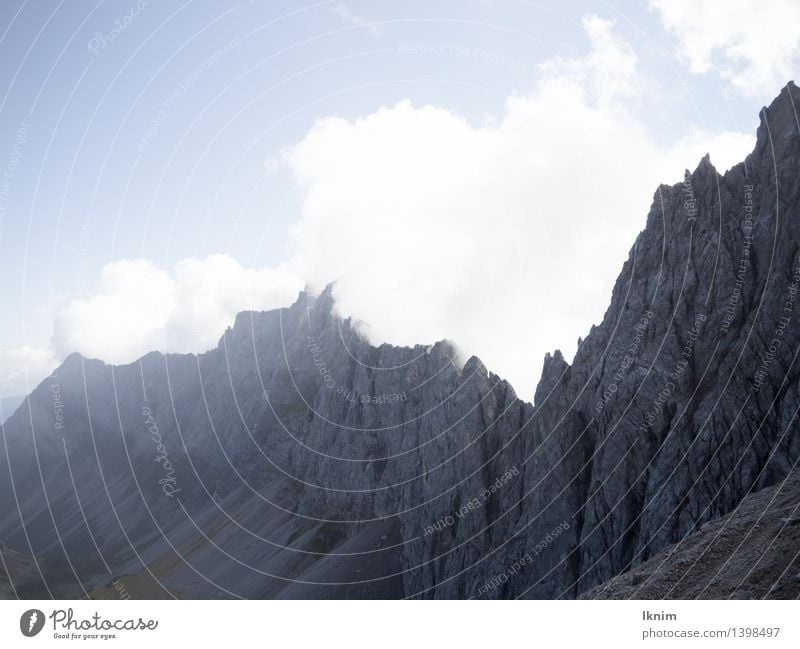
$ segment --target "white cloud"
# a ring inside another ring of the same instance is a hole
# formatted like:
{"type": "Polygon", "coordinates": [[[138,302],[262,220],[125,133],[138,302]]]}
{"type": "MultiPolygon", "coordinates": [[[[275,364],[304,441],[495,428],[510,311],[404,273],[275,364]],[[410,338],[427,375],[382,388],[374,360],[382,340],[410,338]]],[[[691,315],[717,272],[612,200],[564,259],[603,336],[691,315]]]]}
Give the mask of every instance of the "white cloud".
{"type": "Polygon", "coordinates": [[[172,277],[145,260],[125,260],[104,265],[94,294],[90,297],[73,301],[56,315],[54,339],[56,347],[63,355],[76,350],[87,356],[114,362],[127,362],[152,349],[164,349],[166,340],[164,328],[174,308],[176,284],[172,277]]]}
{"type": "MultiPolygon", "coordinates": [[[[28,393],[46,376],[50,374],[56,365],[56,360],[50,350],[25,346],[0,352],[0,397],[23,395],[28,393]]],[[[3,413],[7,416],[11,413],[3,413]]]]}
{"type": "Polygon", "coordinates": [[[730,0],[723,2],[716,0],[651,0],[650,5],[658,11],[665,27],[678,38],[677,55],[687,63],[693,73],[704,73],[714,69],[741,94],[751,97],[770,98],[795,75],[800,54],[800,3],[795,0],[730,0]]]}
{"type": "Polygon", "coordinates": [[[681,180],[683,169],[695,166],[710,148],[714,160],[722,169],[751,149],[753,138],[729,133],[715,138],[694,129],[677,146],[666,149],[656,143],[643,120],[647,110],[636,110],[652,93],[651,85],[638,73],[634,51],[614,35],[612,24],[592,16],[583,21],[592,47],[586,57],[553,59],[540,67],[538,84],[530,94],[509,99],[504,117],[495,124],[477,128],[447,109],[432,106],[414,107],[408,100],[353,121],[332,117],[319,121],[304,140],[285,154],[303,196],[302,220],[294,232],[300,257],[295,261],[314,287],[336,278],[335,294],[340,310],[368,322],[371,340],[408,344],[451,338],[511,382],[526,398],[532,395],[545,352],[559,347],[571,356],[578,340],[605,313],[614,281],[641,226],[658,183],[681,180]]]}
{"type": "Polygon", "coordinates": [[[131,362],[148,351],[195,352],[207,350],[215,345],[225,328],[233,323],[236,312],[252,309],[261,310],[283,306],[295,299],[303,284],[284,267],[273,269],[245,269],[227,255],[216,254],[200,259],[191,258],[180,262],[171,273],[157,268],[147,260],[124,260],[105,265],[96,289],[91,297],[73,301],[57,314],[54,338],[56,351],[62,356],[74,351],[112,363],[131,362]]]}

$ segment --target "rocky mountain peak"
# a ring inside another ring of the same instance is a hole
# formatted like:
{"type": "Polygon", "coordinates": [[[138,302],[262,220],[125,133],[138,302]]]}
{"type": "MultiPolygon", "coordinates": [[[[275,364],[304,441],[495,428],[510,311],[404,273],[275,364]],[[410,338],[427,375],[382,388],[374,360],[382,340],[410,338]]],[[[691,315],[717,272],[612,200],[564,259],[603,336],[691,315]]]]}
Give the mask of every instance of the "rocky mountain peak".
{"type": "Polygon", "coordinates": [[[780,162],[791,156],[797,157],[800,146],[793,134],[797,134],[798,115],[800,115],[800,91],[793,81],[789,81],[768,107],[763,107],[759,114],[760,121],[756,134],[756,145],[752,154],[746,158],[745,165],[757,164],[753,157],[761,158],[766,156],[770,162],[774,159],[776,163],[780,162]]]}

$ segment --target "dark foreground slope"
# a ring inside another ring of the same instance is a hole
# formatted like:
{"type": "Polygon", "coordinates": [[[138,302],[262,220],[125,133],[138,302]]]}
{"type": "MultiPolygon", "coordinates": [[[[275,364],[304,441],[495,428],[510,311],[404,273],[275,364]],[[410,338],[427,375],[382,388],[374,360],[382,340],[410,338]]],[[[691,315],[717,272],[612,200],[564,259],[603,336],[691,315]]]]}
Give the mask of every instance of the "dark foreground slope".
{"type": "Polygon", "coordinates": [[[570,366],[559,353],[547,358],[533,406],[517,399],[511,387],[473,358],[461,363],[448,343],[410,348],[368,345],[349,321],[336,318],[331,289],[316,298],[303,294],[290,309],[241,314],[215,350],[198,356],[150,354],[132,365],[113,367],[73,355],[35,391],[3,428],[0,467],[0,540],[34,561],[35,579],[26,581],[25,595],[108,594],[121,582],[152,597],[574,597],[638,565],[733,510],[750,493],[777,483],[792,472],[800,456],[798,367],[800,260],[800,134],[795,110],[800,93],[791,83],[762,115],[755,151],[721,177],[706,158],[682,183],[658,188],[647,222],[624,265],[602,323],[591,330],[570,366]]]}
{"type": "Polygon", "coordinates": [[[732,513],[704,524],[700,530],[661,552],[636,568],[582,594],[582,598],[605,599],[763,599],[796,599],[800,592],[800,471],[794,471],[786,480],[747,496],[732,513]]]}

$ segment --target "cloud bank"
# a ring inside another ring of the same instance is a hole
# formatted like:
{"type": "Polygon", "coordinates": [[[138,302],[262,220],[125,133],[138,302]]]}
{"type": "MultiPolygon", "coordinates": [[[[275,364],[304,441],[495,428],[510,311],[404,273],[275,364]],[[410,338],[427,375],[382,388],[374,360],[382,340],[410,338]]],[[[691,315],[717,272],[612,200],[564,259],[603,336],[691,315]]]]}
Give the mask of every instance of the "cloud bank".
{"type": "Polygon", "coordinates": [[[639,72],[634,51],[614,35],[612,23],[591,16],[583,21],[592,48],[585,57],[551,59],[539,68],[539,82],[530,94],[509,98],[503,118],[496,124],[477,128],[454,112],[435,106],[414,107],[408,100],[353,121],[330,117],[319,121],[304,140],[284,154],[303,198],[302,219],[294,233],[298,250],[297,267],[317,288],[336,278],[335,295],[341,312],[365,320],[372,341],[410,344],[450,338],[511,382],[522,395],[531,397],[545,353],[559,346],[569,357],[576,351],[577,339],[604,315],[614,281],[648,211],[656,187],[663,181],[679,182],[686,167],[694,167],[708,150],[721,171],[751,150],[753,138],[729,132],[716,137],[696,130],[668,148],[658,144],[646,125],[644,100],[653,86],[639,72]]]}
{"type": "Polygon", "coordinates": [[[215,346],[226,327],[232,324],[236,313],[245,310],[264,310],[284,306],[295,299],[303,284],[283,267],[275,269],[245,269],[229,256],[217,254],[201,259],[190,259],[179,262],[171,273],[160,269],[147,260],[125,260],[105,265],[94,294],[86,299],[75,300],[58,313],[55,324],[54,345],[60,356],[74,351],[112,363],[127,363],[152,350],[180,353],[204,351],[215,346]]]}

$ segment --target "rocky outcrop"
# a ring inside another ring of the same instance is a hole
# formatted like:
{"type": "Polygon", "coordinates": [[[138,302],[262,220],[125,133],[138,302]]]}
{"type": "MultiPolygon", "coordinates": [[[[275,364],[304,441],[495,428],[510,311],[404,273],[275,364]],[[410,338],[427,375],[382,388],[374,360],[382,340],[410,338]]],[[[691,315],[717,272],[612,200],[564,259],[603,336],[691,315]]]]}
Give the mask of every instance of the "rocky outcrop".
{"type": "Polygon", "coordinates": [[[742,163],[720,176],[707,158],[678,185],[658,187],[647,222],[622,269],[603,321],[588,334],[570,365],[559,352],[547,357],[533,405],[518,399],[510,385],[487,370],[477,358],[463,360],[450,342],[411,348],[368,345],[355,324],[335,315],[333,287],[316,297],[303,293],[292,307],[263,313],[241,313],[213,351],[198,356],[150,354],[130,365],[114,367],[72,355],[3,426],[5,461],[0,461],[0,537],[17,550],[44,558],[61,571],[60,587],[87,594],[124,574],[153,591],[192,597],[574,597],[638,565],[735,508],[752,491],[773,485],[791,472],[800,457],[800,436],[797,432],[800,257],[799,191],[800,135],[795,109],[800,93],[791,83],[762,115],[755,151],[742,163]]]}

